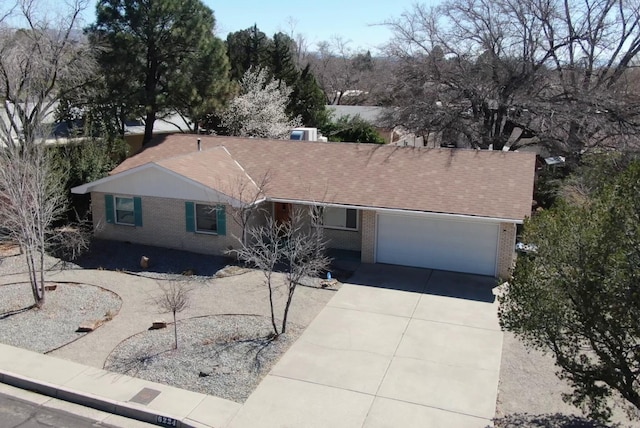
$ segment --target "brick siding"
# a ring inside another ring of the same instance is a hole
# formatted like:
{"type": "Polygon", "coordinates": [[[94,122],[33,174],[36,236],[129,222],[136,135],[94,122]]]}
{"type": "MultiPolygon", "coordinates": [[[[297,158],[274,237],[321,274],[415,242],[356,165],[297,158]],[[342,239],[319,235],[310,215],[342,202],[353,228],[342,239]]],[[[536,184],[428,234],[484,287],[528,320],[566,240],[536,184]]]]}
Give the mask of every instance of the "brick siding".
{"type": "Polygon", "coordinates": [[[375,211],[366,211],[362,211],[361,224],[362,235],[361,254],[361,261],[364,263],[375,263],[375,257],[376,221],[376,215],[375,211]]]}
{"type": "Polygon", "coordinates": [[[506,281],[511,275],[514,261],[516,237],[516,225],[512,223],[501,223],[499,231],[500,234],[498,244],[497,277],[506,281]]]}
{"type": "MultiPolygon", "coordinates": [[[[95,236],[102,239],[117,240],[189,251],[206,254],[223,255],[228,249],[237,248],[239,244],[235,236],[241,236],[241,228],[234,220],[229,211],[230,207],[226,206],[226,236],[186,232],[185,201],[176,199],[149,197],[142,197],[142,227],[112,224],[106,222],[104,193],[93,192],[91,195],[94,230],[95,236]]],[[[214,204],[206,201],[192,201],[205,204],[214,204]]]]}

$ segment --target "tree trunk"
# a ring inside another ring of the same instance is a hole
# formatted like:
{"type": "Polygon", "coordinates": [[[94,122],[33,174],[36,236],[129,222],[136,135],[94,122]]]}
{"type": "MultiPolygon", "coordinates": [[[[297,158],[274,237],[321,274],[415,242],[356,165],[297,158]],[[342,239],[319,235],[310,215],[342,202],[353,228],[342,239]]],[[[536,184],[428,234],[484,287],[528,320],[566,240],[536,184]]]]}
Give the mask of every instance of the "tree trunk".
{"type": "Polygon", "coordinates": [[[287,301],[284,310],[281,332],[282,334],[286,333],[286,327],[290,306],[294,292],[295,292],[296,282],[293,282],[295,283],[289,285],[289,291],[287,301]]]}
{"type": "Polygon", "coordinates": [[[173,310],[174,329],[174,349],[178,349],[178,342],[177,329],[176,312],[174,311],[173,310]]]}
{"type": "Polygon", "coordinates": [[[38,306],[41,307],[45,302],[45,289],[44,266],[44,258],[45,254],[44,247],[44,243],[41,243],[41,246],[39,250],[39,276],[40,274],[39,282],[37,285],[39,298],[39,302],[38,306]]]}
{"type": "Polygon", "coordinates": [[[156,114],[155,109],[151,106],[147,106],[148,111],[147,112],[145,122],[145,129],[144,136],[142,144],[145,145],[153,138],[153,131],[154,125],[156,118],[156,114]]]}
{"type": "Polygon", "coordinates": [[[275,312],[273,300],[273,291],[271,282],[271,278],[270,274],[267,278],[267,280],[269,291],[269,300],[271,316],[271,321],[275,337],[279,336],[279,334],[275,319],[275,312]]]}
{"type": "Polygon", "coordinates": [[[38,275],[36,267],[36,262],[34,259],[34,254],[33,249],[26,247],[24,251],[28,267],[29,278],[33,297],[35,306],[39,308],[44,304],[44,286],[40,287],[38,279],[38,275]]]}
{"type": "Polygon", "coordinates": [[[157,112],[158,109],[156,95],[158,81],[157,81],[159,62],[158,56],[156,50],[155,42],[152,41],[148,47],[147,54],[147,64],[145,84],[145,106],[146,112],[145,127],[145,131],[142,144],[145,145],[150,142],[153,136],[153,130],[157,112]]]}

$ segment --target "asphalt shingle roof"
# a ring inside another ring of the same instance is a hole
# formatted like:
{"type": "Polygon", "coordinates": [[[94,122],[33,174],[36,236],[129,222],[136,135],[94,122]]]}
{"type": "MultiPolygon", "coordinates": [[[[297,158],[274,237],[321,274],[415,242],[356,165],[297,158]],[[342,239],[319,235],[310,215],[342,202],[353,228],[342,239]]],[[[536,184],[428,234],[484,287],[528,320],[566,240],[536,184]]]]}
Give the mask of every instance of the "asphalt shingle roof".
{"type": "Polygon", "coordinates": [[[531,153],[453,149],[433,149],[367,144],[309,142],[176,134],[158,138],[136,155],[128,159],[112,171],[112,175],[152,162],[156,163],[181,175],[232,196],[239,180],[261,181],[266,174],[269,178],[264,192],[268,198],[298,201],[322,202],[357,206],[433,212],[521,220],[530,214],[534,179],[535,155],[531,153]],[[201,138],[201,152],[197,146],[197,138],[201,138]]]}

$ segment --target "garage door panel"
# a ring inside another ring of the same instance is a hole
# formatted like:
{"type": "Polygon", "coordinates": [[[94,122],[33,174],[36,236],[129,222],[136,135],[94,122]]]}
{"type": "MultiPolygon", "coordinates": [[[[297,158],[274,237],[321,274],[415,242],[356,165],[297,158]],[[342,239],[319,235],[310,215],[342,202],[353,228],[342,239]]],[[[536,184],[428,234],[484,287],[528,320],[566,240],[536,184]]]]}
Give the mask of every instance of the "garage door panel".
{"type": "Polygon", "coordinates": [[[491,275],[495,275],[498,231],[498,224],[490,223],[437,219],[425,217],[379,214],[378,221],[376,258],[377,262],[491,275]]]}

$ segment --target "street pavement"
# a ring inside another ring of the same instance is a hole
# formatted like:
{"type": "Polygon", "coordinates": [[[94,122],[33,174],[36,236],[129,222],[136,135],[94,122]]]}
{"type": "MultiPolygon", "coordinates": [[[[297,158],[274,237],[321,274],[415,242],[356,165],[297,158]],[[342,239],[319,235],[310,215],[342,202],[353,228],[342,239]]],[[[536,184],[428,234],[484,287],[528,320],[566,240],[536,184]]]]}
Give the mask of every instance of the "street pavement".
{"type": "Polygon", "coordinates": [[[152,425],[138,421],[125,418],[45,396],[6,385],[0,383],[0,427],[5,428],[85,428],[92,427],[115,428],[136,428],[151,427],[152,425]]]}

